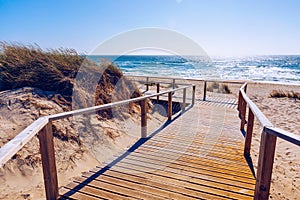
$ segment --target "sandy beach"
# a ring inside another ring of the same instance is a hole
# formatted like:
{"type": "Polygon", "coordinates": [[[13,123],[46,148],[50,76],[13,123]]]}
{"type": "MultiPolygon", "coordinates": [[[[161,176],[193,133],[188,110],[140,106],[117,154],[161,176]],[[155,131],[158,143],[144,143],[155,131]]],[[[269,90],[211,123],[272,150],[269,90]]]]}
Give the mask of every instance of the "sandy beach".
{"type": "MultiPolygon", "coordinates": [[[[139,137],[138,133],[134,136],[126,134],[126,130],[134,130],[139,133],[139,122],[138,116],[127,122],[115,120],[102,122],[97,124],[102,126],[102,131],[110,130],[109,134],[103,134],[104,142],[98,145],[96,152],[103,152],[95,159],[95,153],[85,149],[80,153],[79,149],[76,145],[71,143],[62,143],[57,142],[57,148],[65,153],[74,154],[73,160],[66,161],[62,153],[58,153],[58,170],[59,184],[63,185],[69,182],[75,174],[78,175],[82,172],[92,168],[102,161],[104,161],[116,153],[125,149],[139,137]],[[123,132],[116,129],[123,129],[123,132]],[[127,129],[123,126],[127,124],[127,129]]],[[[286,86],[277,84],[259,83],[249,83],[247,93],[255,103],[273,124],[277,127],[294,133],[300,135],[300,127],[299,123],[300,119],[300,100],[287,98],[270,98],[269,95],[274,89],[278,90],[300,92],[300,86],[286,86]]],[[[12,198],[19,199],[43,199],[45,194],[44,189],[40,161],[33,164],[23,163],[19,163],[15,160],[8,163],[1,171],[1,191],[0,199],[8,199],[12,198]]],[[[300,195],[299,184],[300,186],[300,167],[299,163],[300,155],[299,147],[282,140],[278,139],[277,143],[275,160],[273,169],[272,184],[270,199],[297,199],[300,195]]],[[[255,122],[251,154],[255,169],[257,165],[258,151],[260,138],[260,134],[262,130],[257,120],[255,122]]],[[[24,128],[27,124],[10,123],[10,126],[1,127],[1,131],[6,131],[10,135],[7,137],[1,137],[2,144],[10,138],[11,138],[24,128]]],[[[17,155],[25,160],[31,153],[38,156],[37,137],[30,144],[25,146],[24,150],[17,155]]],[[[151,116],[149,133],[159,127],[166,118],[157,115],[151,116]]],[[[240,84],[227,84],[233,94],[217,94],[232,98],[236,98],[240,84]]],[[[197,98],[201,99],[203,92],[203,84],[193,81],[188,83],[196,83],[197,87],[196,94],[197,98]]],[[[54,111],[43,111],[46,112],[60,112],[59,108],[52,105],[52,108],[55,107],[54,111]]],[[[5,109],[13,117],[14,113],[3,106],[2,111],[5,109]]],[[[8,124],[5,118],[1,118],[1,124],[8,124]]],[[[161,90],[166,90],[170,84],[166,84],[165,89],[163,86],[161,90]]],[[[217,95],[208,91],[207,96],[217,95]]],[[[149,90],[154,90],[156,86],[152,86],[149,90]]],[[[144,89],[143,84],[139,88],[144,89]]],[[[36,103],[42,103],[37,100],[36,103]]],[[[32,107],[32,111],[36,112],[32,107]]]]}

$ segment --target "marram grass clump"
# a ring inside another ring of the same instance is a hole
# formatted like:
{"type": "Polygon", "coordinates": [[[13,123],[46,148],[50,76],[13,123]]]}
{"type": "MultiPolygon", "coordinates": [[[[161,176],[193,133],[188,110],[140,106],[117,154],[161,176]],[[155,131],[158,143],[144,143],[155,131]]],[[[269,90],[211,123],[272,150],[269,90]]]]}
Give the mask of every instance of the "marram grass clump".
{"type": "Polygon", "coordinates": [[[213,83],[208,85],[207,90],[207,91],[212,92],[214,92],[226,94],[231,94],[232,92],[228,85],[226,84],[220,84],[217,82],[213,82],[213,83]]]}
{"type": "Polygon", "coordinates": [[[281,98],[286,97],[290,98],[299,99],[300,101],[300,94],[299,92],[289,91],[278,90],[274,90],[270,93],[269,97],[274,98],[281,98]]]}
{"type": "MultiPolygon", "coordinates": [[[[73,49],[50,49],[46,51],[36,45],[26,46],[19,44],[0,42],[0,91],[17,89],[27,87],[37,88],[48,93],[50,92],[52,100],[61,105],[68,108],[65,111],[71,110],[72,102],[74,99],[73,92],[75,81],[77,89],[76,98],[76,104],[80,105],[80,108],[110,103],[117,100],[123,100],[140,96],[142,95],[134,84],[126,79],[120,69],[107,60],[99,64],[87,59],[85,55],[80,55],[73,49]],[[96,82],[91,82],[91,80],[96,80],[96,82]],[[115,91],[118,84],[117,93],[115,91]]],[[[104,117],[112,117],[112,111],[109,110],[98,113],[104,117]]],[[[76,107],[72,109],[78,109],[76,107]]]]}

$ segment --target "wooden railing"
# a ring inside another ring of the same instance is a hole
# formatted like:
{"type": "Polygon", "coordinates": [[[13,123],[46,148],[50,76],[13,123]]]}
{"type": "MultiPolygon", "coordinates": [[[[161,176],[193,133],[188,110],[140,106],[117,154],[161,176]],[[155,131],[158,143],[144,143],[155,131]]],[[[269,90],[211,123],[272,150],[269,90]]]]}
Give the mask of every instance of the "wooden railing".
{"type": "MultiPolygon", "coordinates": [[[[128,75],[127,78],[133,78],[146,79],[141,81],[146,85],[146,91],[150,90],[149,89],[149,85],[153,84],[153,83],[157,85],[157,90],[159,93],[159,85],[168,83],[171,84],[173,89],[175,88],[175,86],[176,80],[185,81],[192,81],[203,82],[203,95],[202,100],[205,101],[206,101],[206,97],[207,85],[208,82],[225,83],[230,84],[242,84],[246,83],[242,81],[238,81],[220,80],[208,80],[196,78],[190,78],[172,77],[166,77],[154,76],[136,75],[128,75]],[[150,78],[155,79],[162,80],[166,79],[168,80],[172,80],[172,82],[155,81],[151,81],[150,78]]],[[[180,83],[180,85],[187,85],[189,84],[180,83]]]]}
{"type": "Polygon", "coordinates": [[[300,137],[294,134],[275,127],[273,125],[268,119],[260,110],[250,99],[246,94],[247,84],[246,82],[239,90],[238,106],[239,114],[241,121],[240,127],[241,131],[245,132],[245,137],[244,154],[246,157],[250,157],[251,143],[253,130],[254,118],[255,116],[263,129],[261,136],[259,151],[259,155],[257,169],[256,177],[255,194],[255,199],[260,200],[265,200],[269,198],[270,187],[271,183],[272,170],[273,166],[275,151],[277,137],[278,137],[289,142],[300,146],[300,137]],[[244,128],[246,123],[247,105],[248,105],[247,131],[245,131],[244,128]]]}
{"type": "MultiPolygon", "coordinates": [[[[186,107],[186,91],[188,88],[192,88],[192,102],[191,106],[193,106],[195,97],[195,85],[190,84],[185,86],[150,95],[143,96],[136,98],[121,101],[98,106],[91,107],[67,112],[56,114],[49,116],[41,117],[35,121],[14,138],[6,144],[0,149],[0,167],[3,167],[5,163],[9,160],[28,142],[37,134],[38,134],[43,171],[44,181],[45,185],[46,197],[48,200],[52,200],[58,198],[58,185],[56,165],[55,158],[55,154],[53,140],[52,125],[52,121],[58,120],[77,115],[90,114],[95,114],[96,111],[98,111],[114,107],[116,107],[135,102],[140,102],[141,108],[141,138],[147,138],[147,100],[153,97],[160,96],[168,93],[168,120],[172,120],[172,93],[179,90],[183,90],[183,106],[186,107]]],[[[183,110],[186,108],[182,108],[183,110]]]]}

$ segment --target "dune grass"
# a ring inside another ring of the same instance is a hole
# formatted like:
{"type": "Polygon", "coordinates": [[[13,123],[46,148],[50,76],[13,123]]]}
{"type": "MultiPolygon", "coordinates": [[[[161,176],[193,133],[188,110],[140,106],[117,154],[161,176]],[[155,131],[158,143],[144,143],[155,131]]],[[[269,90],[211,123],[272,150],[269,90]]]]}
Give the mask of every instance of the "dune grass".
{"type": "MultiPolygon", "coordinates": [[[[72,97],[75,81],[79,80],[77,75],[80,69],[80,84],[77,83],[78,87],[81,92],[77,99],[83,106],[93,106],[86,101],[94,102],[96,106],[112,102],[112,94],[114,99],[121,100],[137,97],[142,95],[136,88],[134,84],[124,78],[121,70],[110,62],[106,61],[99,65],[87,59],[85,55],[78,54],[75,50],[66,48],[43,50],[38,45],[32,45],[26,46],[21,44],[0,42],[0,91],[17,89],[24,87],[31,87],[40,89],[44,91],[50,91],[54,94],[52,98],[56,103],[66,105],[71,109],[72,101],[72,97]],[[91,79],[96,80],[96,86],[91,84],[91,79]],[[120,92],[114,93],[116,84],[120,92]],[[95,90],[88,91],[90,88],[95,88],[95,90]]],[[[102,111],[103,117],[108,117],[112,114],[102,111]]]]}
{"type": "Polygon", "coordinates": [[[218,82],[214,82],[210,84],[207,87],[207,91],[212,92],[214,92],[226,94],[231,94],[232,92],[228,85],[229,84],[219,84],[218,82]]]}
{"type": "Polygon", "coordinates": [[[269,97],[274,98],[281,98],[286,97],[290,98],[299,99],[300,101],[300,94],[299,92],[289,91],[278,90],[274,90],[270,93],[269,97]]]}

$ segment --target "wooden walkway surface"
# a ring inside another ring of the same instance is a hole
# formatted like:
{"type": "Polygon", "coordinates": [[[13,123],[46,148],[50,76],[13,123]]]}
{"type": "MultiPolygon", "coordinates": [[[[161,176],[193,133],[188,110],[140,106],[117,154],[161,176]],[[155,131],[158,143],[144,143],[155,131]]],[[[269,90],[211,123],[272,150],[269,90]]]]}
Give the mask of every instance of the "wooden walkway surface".
{"type": "Polygon", "coordinates": [[[193,107],[175,118],[159,131],[145,139],[141,139],[126,152],[115,157],[111,160],[84,173],[68,185],[60,188],[60,199],[162,199],[253,199],[255,182],[253,174],[243,155],[243,145],[244,139],[239,129],[240,123],[236,109],[225,106],[216,106],[197,102],[193,107]]]}

